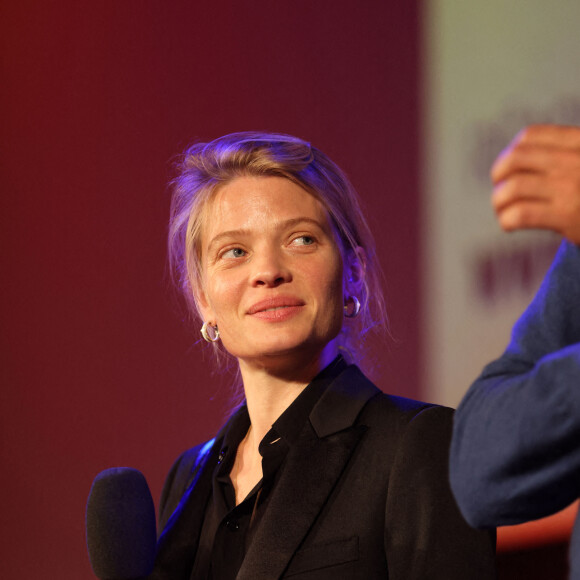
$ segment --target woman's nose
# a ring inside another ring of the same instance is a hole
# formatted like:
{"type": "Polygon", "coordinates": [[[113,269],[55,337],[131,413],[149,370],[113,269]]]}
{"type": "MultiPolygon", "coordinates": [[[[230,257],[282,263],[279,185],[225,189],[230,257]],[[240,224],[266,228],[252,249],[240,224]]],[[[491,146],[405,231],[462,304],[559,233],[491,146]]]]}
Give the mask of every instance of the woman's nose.
{"type": "Polygon", "coordinates": [[[258,255],[254,255],[253,264],[253,270],[251,276],[251,282],[252,286],[262,286],[275,287],[281,284],[289,282],[292,278],[290,270],[281,252],[269,250],[265,252],[262,252],[258,255]]]}

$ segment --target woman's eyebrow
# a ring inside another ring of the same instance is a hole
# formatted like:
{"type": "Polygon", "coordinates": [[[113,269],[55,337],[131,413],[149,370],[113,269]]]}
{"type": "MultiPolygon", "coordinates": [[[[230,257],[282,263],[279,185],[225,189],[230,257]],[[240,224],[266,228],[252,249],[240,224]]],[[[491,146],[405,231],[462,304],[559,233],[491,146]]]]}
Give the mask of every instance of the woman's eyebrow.
{"type": "Polygon", "coordinates": [[[244,229],[238,229],[234,230],[230,230],[222,232],[214,236],[208,245],[208,251],[214,246],[220,243],[222,239],[235,238],[245,237],[250,234],[250,230],[244,229]]]}
{"type": "MultiPolygon", "coordinates": [[[[208,246],[209,251],[223,239],[240,238],[245,237],[251,234],[251,230],[243,228],[238,229],[228,230],[220,233],[213,237],[208,246]]],[[[292,218],[274,224],[275,229],[284,229],[304,223],[313,225],[325,231],[324,225],[319,222],[321,221],[308,217],[298,217],[292,218]]]]}

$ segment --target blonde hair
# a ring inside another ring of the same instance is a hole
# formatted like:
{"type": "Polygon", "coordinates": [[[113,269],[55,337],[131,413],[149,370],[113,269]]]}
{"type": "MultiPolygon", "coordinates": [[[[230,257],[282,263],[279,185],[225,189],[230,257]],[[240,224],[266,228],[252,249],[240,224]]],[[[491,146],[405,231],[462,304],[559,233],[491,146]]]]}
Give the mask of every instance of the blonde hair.
{"type": "Polygon", "coordinates": [[[374,240],[363,214],[358,195],[343,171],[323,153],[303,140],[289,135],[257,132],[240,132],[224,136],[207,143],[197,143],[186,150],[179,158],[176,178],[171,182],[172,198],[168,242],[169,263],[174,281],[184,296],[188,309],[194,320],[202,321],[196,303],[196,297],[203,286],[201,255],[201,231],[206,209],[218,188],[241,176],[275,176],[287,179],[305,189],[323,204],[339,237],[343,251],[343,264],[347,255],[361,247],[365,251],[364,282],[359,298],[361,309],[359,316],[349,320],[349,325],[343,325],[344,334],[343,346],[349,359],[361,364],[364,352],[363,345],[368,330],[386,330],[387,320],[382,289],[380,268],[377,260],[374,240]]]}

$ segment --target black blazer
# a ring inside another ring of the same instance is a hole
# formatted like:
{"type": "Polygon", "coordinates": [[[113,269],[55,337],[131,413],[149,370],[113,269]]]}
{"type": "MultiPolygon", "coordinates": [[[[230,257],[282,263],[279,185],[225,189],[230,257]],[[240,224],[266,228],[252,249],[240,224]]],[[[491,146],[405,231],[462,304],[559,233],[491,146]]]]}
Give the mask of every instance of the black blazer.
{"type": "MultiPolygon", "coordinates": [[[[315,406],[296,444],[290,448],[280,477],[238,575],[238,580],[271,580],[282,578],[305,580],[372,579],[376,578],[405,579],[473,580],[494,578],[495,533],[470,529],[460,514],[451,493],[448,481],[448,453],[453,410],[383,394],[354,366],[349,366],[331,384],[315,406]]],[[[212,442],[187,451],[178,459],[167,478],[160,505],[161,532],[155,569],[150,579],[184,580],[189,579],[222,439],[221,432],[212,442]]]]}

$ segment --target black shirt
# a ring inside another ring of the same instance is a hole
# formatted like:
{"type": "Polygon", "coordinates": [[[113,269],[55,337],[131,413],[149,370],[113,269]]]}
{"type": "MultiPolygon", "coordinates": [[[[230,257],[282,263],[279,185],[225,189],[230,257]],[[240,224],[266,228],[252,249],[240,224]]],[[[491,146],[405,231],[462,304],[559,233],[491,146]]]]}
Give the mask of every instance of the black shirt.
{"type": "Polygon", "coordinates": [[[233,467],[238,446],[245,436],[250,426],[250,419],[245,405],[233,417],[225,434],[218,464],[213,475],[211,496],[206,507],[200,540],[192,572],[191,579],[229,580],[236,577],[252,539],[267,508],[269,500],[278,481],[288,452],[297,439],[314,406],[328,386],[348,365],[340,355],[316,376],[276,421],[260,443],[259,450],[262,457],[263,478],[239,505],[235,506],[235,492],[229,475],[233,467]]]}

